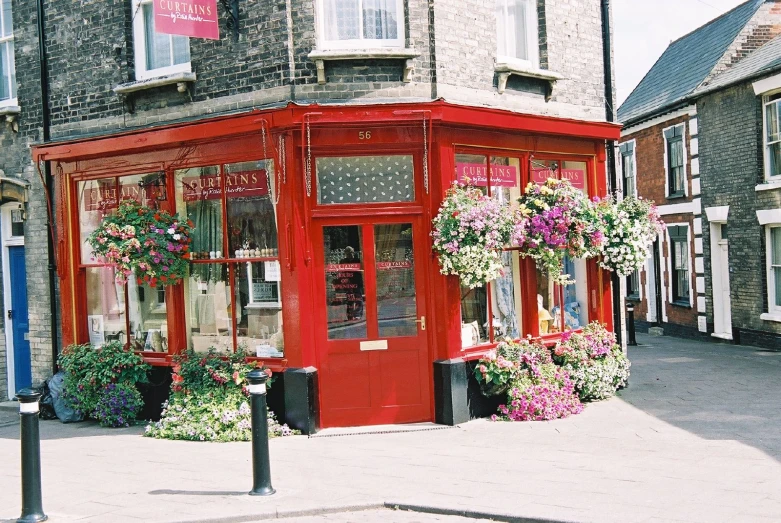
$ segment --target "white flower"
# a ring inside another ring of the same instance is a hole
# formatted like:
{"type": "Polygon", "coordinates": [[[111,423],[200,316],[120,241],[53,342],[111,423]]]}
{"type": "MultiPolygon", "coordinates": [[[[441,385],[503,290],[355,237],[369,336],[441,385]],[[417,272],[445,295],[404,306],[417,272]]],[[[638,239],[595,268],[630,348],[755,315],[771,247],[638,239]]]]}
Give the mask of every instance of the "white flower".
{"type": "Polygon", "coordinates": [[[172,235],[174,240],[179,240],[181,237],[181,235],[177,233],[172,235]]]}
{"type": "Polygon", "coordinates": [[[175,234],[175,229],[173,228],[169,228],[167,231],[167,233],[171,235],[175,234]]]}

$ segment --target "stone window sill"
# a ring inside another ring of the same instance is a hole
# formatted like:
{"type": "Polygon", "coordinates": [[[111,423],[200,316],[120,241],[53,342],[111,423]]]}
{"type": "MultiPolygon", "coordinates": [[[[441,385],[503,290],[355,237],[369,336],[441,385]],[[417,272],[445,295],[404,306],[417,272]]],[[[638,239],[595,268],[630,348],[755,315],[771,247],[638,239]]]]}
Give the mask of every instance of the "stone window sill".
{"type": "Polygon", "coordinates": [[[140,91],[146,90],[168,85],[176,84],[178,92],[185,93],[188,89],[188,84],[196,81],[196,74],[192,72],[180,72],[163,76],[137,81],[125,83],[116,86],[113,90],[118,94],[125,95],[140,91]]]}
{"type": "Polygon", "coordinates": [[[776,322],[781,322],[781,313],[763,313],[759,316],[761,320],[776,322]]]}
{"type": "Polygon", "coordinates": [[[691,303],[687,301],[675,301],[671,302],[671,305],[678,307],[691,309],[692,307],[691,303]]]}
{"type": "Polygon", "coordinates": [[[533,67],[523,63],[518,63],[510,61],[500,60],[495,63],[494,70],[498,75],[498,81],[497,90],[500,95],[505,91],[507,82],[511,75],[545,80],[549,82],[548,94],[546,96],[546,101],[550,99],[553,87],[556,81],[564,79],[564,76],[558,73],[533,67]]]}
{"type": "Polygon", "coordinates": [[[768,180],[763,183],[756,185],[755,190],[757,192],[770,190],[781,189],[781,180],[777,179],[768,180]]]}
{"type": "Polygon", "coordinates": [[[670,200],[673,199],[682,199],[686,197],[685,193],[681,193],[674,193],[667,196],[666,199],[670,200]]]}
{"type": "Polygon", "coordinates": [[[393,59],[405,60],[404,72],[401,80],[406,83],[410,82],[410,76],[414,66],[413,61],[415,57],[419,56],[419,52],[414,49],[402,48],[379,48],[377,49],[355,49],[311,51],[308,56],[316,64],[318,84],[326,84],[325,67],[325,62],[329,61],[350,60],[393,59]]]}
{"type": "Polygon", "coordinates": [[[6,105],[4,106],[0,106],[0,118],[5,118],[7,121],[12,122],[17,118],[21,111],[20,107],[16,105],[6,105]]]}

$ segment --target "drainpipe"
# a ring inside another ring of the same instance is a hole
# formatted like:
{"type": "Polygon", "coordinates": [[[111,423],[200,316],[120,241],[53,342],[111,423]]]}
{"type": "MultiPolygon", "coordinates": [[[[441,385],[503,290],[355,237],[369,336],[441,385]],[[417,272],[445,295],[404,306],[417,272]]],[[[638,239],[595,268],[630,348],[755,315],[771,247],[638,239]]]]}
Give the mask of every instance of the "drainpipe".
{"type": "MultiPolygon", "coordinates": [[[[57,360],[59,353],[58,322],[56,291],[56,263],[54,251],[52,212],[54,205],[54,182],[51,171],[51,165],[49,161],[44,162],[44,174],[47,202],[47,226],[48,260],[49,284],[52,360],[52,372],[57,373],[57,360]]],[[[39,39],[38,44],[40,68],[41,107],[42,111],[42,136],[44,144],[50,141],[49,79],[48,74],[48,63],[45,45],[44,0],[37,0],[37,26],[39,39]]]]}
{"type": "MultiPolygon", "coordinates": [[[[603,54],[606,121],[615,122],[615,115],[613,105],[613,83],[610,14],[610,0],[601,0],[601,10],[603,54]]],[[[615,272],[611,272],[611,279],[614,329],[619,345],[622,341],[621,314],[620,280],[615,272]]],[[[618,191],[615,155],[615,142],[611,140],[606,142],[607,152],[607,166],[609,177],[609,191],[616,195],[618,191]]]]}

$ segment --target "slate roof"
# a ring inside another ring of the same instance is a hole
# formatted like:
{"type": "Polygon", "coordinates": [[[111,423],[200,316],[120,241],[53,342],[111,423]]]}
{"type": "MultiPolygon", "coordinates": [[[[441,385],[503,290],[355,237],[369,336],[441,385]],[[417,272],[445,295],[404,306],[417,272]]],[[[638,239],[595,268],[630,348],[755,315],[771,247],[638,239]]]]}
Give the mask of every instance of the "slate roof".
{"type": "Polygon", "coordinates": [[[716,76],[708,84],[703,84],[694,91],[695,96],[720,89],[748,79],[761,76],[781,68],[781,36],[778,36],[755,51],[735,65],[716,76]]]}
{"type": "Polygon", "coordinates": [[[618,121],[626,125],[653,115],[680,103],[697,88],[712,70],[747,23],[765,0],[749,0],[692,32],[671,43],[662,55],[620,107],[618,111],[618,121]]]}

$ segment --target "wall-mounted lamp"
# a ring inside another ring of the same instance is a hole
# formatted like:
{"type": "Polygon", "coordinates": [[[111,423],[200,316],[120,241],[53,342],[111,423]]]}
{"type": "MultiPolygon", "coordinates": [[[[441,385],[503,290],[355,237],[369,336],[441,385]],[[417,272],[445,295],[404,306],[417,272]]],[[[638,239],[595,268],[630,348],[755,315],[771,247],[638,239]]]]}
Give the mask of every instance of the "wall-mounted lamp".
{"type": "Polygon", "coordinates": [[[17,208],[11,210],[11,223],[23,223],[26,219],[26,214],[23,205],[19,203],[17,208]]]}
{"type": "Polygon", "coordinates": [[[227,29],[232,31],[233,42],[238,42],[239,38],[239,4],[238,0],[220,0],[220,1],[228,16],[227,23],[226,22],[227,29]]]}
{"type": "Polygon", "coordinates": [[[147,198],[159,201],[166,201],[167,197],[166,180],[166,176],[164,172],[157,172],[159,173],[154,173],[144,176],[138,185],[144,189],[147,198]]]}

